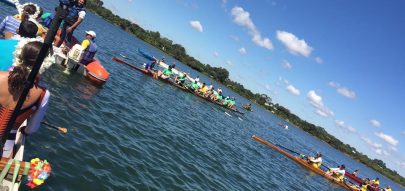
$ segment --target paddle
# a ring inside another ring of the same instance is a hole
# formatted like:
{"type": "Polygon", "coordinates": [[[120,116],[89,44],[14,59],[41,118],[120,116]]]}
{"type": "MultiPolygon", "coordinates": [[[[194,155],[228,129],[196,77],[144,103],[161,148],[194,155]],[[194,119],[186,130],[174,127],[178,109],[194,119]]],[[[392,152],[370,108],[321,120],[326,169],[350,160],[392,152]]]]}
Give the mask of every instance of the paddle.
{"type": "Polygon", "coordinates": [[[283,146],[279,144],[274,144],[284,149],[296,154],[302,156],[300,155],[306,156],[302,154],[290,149],[283,146]]]}
{"type": "Polygon", "coordinates": [[[43,121],[40,123],[46,125],[46,126],[51,128],[54,129],[58,130],[58,131],[63,133],[66,134],[67,134],[67,128],[60,127],[47,123],[49,122],[43,121]]]}

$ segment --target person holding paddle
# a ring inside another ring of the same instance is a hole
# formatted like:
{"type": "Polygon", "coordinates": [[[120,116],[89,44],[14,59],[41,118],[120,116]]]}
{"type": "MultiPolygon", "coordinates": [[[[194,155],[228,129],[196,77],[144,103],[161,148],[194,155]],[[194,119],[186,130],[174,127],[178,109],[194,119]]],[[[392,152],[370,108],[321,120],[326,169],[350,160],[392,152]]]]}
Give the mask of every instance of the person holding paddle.
{"type": "Polygon", "coordinates": [[[338,181],[342,181],[344,180],[345,172],[345,165],[341,165],[337,168],[330,168],[326,173],[326,174],[336,177],[338,181]]]}
{"type": "Polygon", "coordinates": [[[315,157],[308,157],[307,160],[310,164],[311,163],[315,168],[319,168],[321,166],[322,162],[322,157],[321,153],[318,152],[315,157]]]}

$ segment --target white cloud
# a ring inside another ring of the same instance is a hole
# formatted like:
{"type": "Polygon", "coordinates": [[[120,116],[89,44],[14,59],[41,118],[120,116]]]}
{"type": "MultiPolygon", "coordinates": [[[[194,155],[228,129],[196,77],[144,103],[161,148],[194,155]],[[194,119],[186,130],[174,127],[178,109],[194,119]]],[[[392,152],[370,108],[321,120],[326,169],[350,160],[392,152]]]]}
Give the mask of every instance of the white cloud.
{"type": "Polygon", "coordinates": [[[252,41],[257,45],[264,48],[271,50],[274,48],[272,43],[269,38],[263,37],[265,38],[263,38],[253,22],[250,17],[250,13],[244,10],[243,8],[239,7],[234,7],[231,12],[233,19],[234,22],[239,25],[246,28],[251,36],[252,37],[252,41]]]}
{"type": "Polygon", "coordinates": [[[301,55],[307,57],[309,57],[313,49],[313,48],[308,45],[305,41],[305,40],[297,38],[294,34],[284,31],[277,31],[277,39],[281,41],[290,53],[297,55],[301,55]]]}
{"type": "Polygon", "coordinates": [[[351,126],[347,126],[346,128],[349,132],[354,133],[356,132],[356,129],[351,126]]]}
{"type": "Polygon", "coordinates": [[[247,53],[245,48],[243,47],[238,50],[241,55],[243,55],[247,53]]]}
{"type": "Polygon", "coordinates": [[[315,57],[315,59],[316,63],[321,64],[323,64],[323,59],[319,57],[315,57]]]}
{"type": "Polygon", "coordinates": [[[379,155],[383,154],[382,153],[382,149],[375,149],[375,152],[379,155]]]}
{"type": "Polygon", "coordinates": [[[132,0],[128,0],[129,3],[132,3],[134,1],[132,0]]]}
{"type": "Polygon", "coordinates": [[[335,122],[336,126],[337,126],[352,133],[358,132],[357,131],[357,130],[351,126],[350,125],[346,125],[344,121],[339,120],[335,120],[335,122]]]}
{"type": "Polygon", "coordinates": [[[214,57],[219,57],[219,53],[217,52],[215,52],[213,53],[214,57]]]}
{"type": "Polygon", "coordinates": [[[307,95],[307,97],[310,103],[316,110],[315,112],[319,115],[325,117],[334,116],[334,112],[329,109],[324,105],[322,101],[322,97],[316,94],[317,93],[313,90],[310,90],[307,95]]]}
{"type": "Polygon", "coordinates": [[[374,119],[373,119],[371,120],[370,121],[371,125],[374,127],[380,127],[381,125],[381,124],[378,120],[374,119]]]}
{"type": "Polygon", "coordinates": [[[288,69],[292,69],[292,65],[286,60],[283,60],[282,65],[283,68],[288,69]]]}
{"type": "Polygon", "coordinates": [[[376,131],[374,134],[381,139],[390,144],[394,146],[395,146],[400,142],[391,136],[386,134],[385,134],[381,132],[377,133],[376,131]]]}
{"type": "Polygon", "coordinates": [[[230,61],[228,60],[227,59],[226,64],[227,64],[231,66],[234,64],[230,61]]]}
{"type": "Polygon", "coordinates": [[[199,32],[203,32],[203,27],[200,22],[201,21],[190,21],[190,23],[191,27],[198,31],[199,32]]]}
{"type": "Polygon", "coordinates": [[[330,87],[335,88],[338,93],[345,97],[353,99],[356,98],[356,94],[355,92],[351,90],[346,87],[341,86],[339,83],[331,81],[330,83],[329,81],[329,86],[332,86],[330,87]]]}
{"type": "Polygon", "coordinates": [[[382,147],[382,145],[374,142],[370,140],[371,139],[365,137],[361,137],[361,138],[364,142],[370,146],[375,149],[381,149],[382,147]]]}
{"type": "Polygon", "coordinates": [[[300,91],[295,87],[293,85],[289,84],[286,88],[288,92],[289,92],[294,95],[300,95],[300,91]]]}
{"type": "Polygon", "coordinates": [[[396,147],[392,146],[391,146],[390,145],[389,150],[397,152],[395,151],[399,151],[398,150],[396,147]]]}

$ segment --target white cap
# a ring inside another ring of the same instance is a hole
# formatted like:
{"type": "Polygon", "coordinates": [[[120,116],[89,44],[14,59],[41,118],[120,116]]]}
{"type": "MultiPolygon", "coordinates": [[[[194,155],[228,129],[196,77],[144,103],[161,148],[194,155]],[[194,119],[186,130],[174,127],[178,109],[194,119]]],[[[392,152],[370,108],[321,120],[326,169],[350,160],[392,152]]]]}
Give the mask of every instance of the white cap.
{"type": "Polygon", "coordinates": [[[94,38],[96,38],[96,33],[93,31],[85,31],[85,33],[90,35],[94,38]]]}

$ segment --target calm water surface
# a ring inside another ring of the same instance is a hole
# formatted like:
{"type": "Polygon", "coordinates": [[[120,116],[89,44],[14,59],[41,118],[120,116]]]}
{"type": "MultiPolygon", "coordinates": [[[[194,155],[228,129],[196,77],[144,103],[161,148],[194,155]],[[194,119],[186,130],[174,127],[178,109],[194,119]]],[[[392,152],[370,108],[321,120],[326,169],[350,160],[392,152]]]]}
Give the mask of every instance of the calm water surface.
{"type": "MultiPolygon", "coordinates": [[[[40,190],[218,190],[342,190],[341,188],[302,168],[294,162],[256,142],[251,140],[251,135],[256,134],[266,139],[306,154],[311,154],[317,151],[324,153],[326,165],[334,166],[343,162],[350,170],[359,169],[363,176],[380,177],[383,185],[390,184],[396,190],[400,190],[397,185],[318,140],[291,125],[289,130],[284,130],[277,125],[281,120],[260,108],[254,107],[255,112],[240,116],[228,112],[231,116],[226,115],[223,109],[131,69],[126,66],[111,61],[111,57],[123,54],[130,58],[132,63],[141,63],[147,61],[136,52],[138,47],[158,57],[164,55],[170,64],[173,59],[133,36],[106,22],[98,16],[88,13],[84,21],[75,33],[79,39],[83,39],[84,29],[97,31],[98,57],[111,74],[109,81],[101,88],[94,87],[79,74],[68,75],[62,72],[60,67],[54,66],[43,76],[43,80],[47,83],[52,95],[46,118],[50,123],[69,128],[69,133],[64,135],[44,127],[27,141],[25,160],[37,157],[48,159],[53,166],[53,173],[46,184],[40,190]]],[[[15,13],[15,9],[0,2],[0,17],[15,13]]],[[[36,1],[50,12],[56,1],[36,1]]],[[[177,64],[178,68],[190,72],[195,76],[199,74],[184,65],[177,64]]],[[[225,89],[226,95],[235,95],[241,104],[248,101],[225,89]]],[[[201,80],[206,82],[210,80],[200,74],[201,80]]],[[[22,190],[28,189],[22,185],[22,190]]]]}

